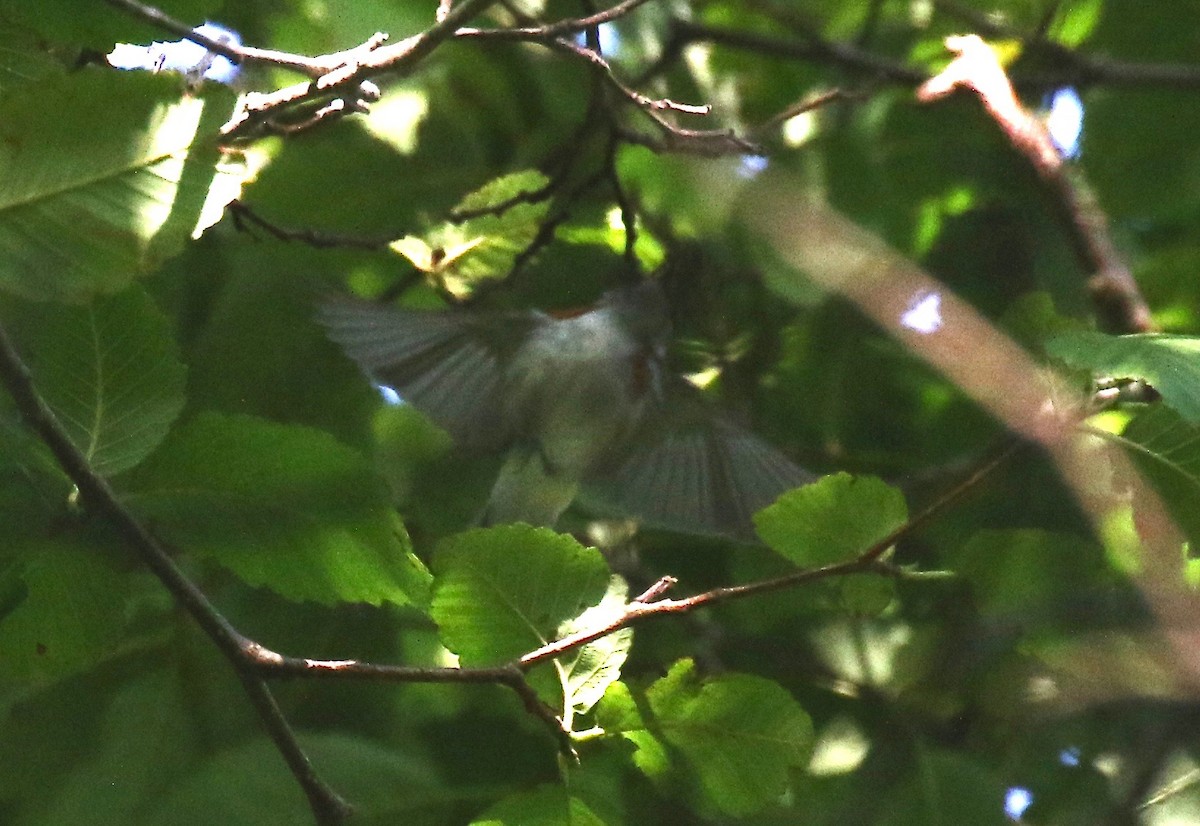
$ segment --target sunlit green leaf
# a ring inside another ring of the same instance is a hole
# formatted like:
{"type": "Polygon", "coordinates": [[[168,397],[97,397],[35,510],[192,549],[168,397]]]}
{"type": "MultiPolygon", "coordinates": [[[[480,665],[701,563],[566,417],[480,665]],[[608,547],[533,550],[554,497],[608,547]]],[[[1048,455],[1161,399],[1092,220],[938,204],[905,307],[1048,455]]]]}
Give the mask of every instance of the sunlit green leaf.
{"type": "Polygon", "coordinates": [[[138,74],[80,72],[22,86],[0,101],[0,181],[0,289],[32,298],[78,300],[99,292],[114,292],[176,253],[197,229],[210,192],[226,201],[236,196],[245,168],[222,160],[212,135],[232,109],[228,92],[217,91],[203,96],[184,96],[176,79],[138,74]]]}
{"type": "Polygon", "coordinates": [[[611,574],[598,551],[582,546],[570,537],[546,529],[517,524],[468,531],[449,538],[440,545],[434,562],[435,592],[431,610],[447,648],[459,655],[464,665],[488,665],[505,662],[555,639],[560,628],[603,600],[611,574]]]}
{"type": "MultiPolygon", "coordinates": [[[[621,667],[625,661],[633,638],[632,629],[625,628],[579,648],[559,659],[560,667],[559,674],[563,685],[565,705],[577,711],[585,712],[598,702],[610,684],[619,678],[621,667]]],[[[626,608],[628,593],[625,581],[615,576],[610,579],[609,588],[601,602],[560,626],[557,636],[564,637],[605,627],[611,622],[622,617],[626,608]]]]}
{"type": "Polygon", "coordinates": [[[855,477],[842,472],[786,493],[774,504],[755,515],[755,526],[761,538],[771,547],[798,565],[818,565],[846,560],[867,550],[874,543],[886,537],[907,520],[907,507],[900,491],[873,477],[855,477]]]}
{"type": "Polygon", "coordinates": [[[549,180],[539,172],[523,171],[498,178],[464,198],[454,211],[456,215],[467,216],[464,220],[448,222],[431,232],[425,241],[436,257],[423,267],[420,253],[413,254],[413,240],[405,240],[406,254],[420,268],[438,271],[452,291],[466,289],[477,280],[502,276],[508,272],[515,260],[535,239],[549,208],[549,201],[542,192],[549,180]]]}
{"type": "Polygon", "coordinates": [[[632,759],[636,767],[651,780],[660,783],[665,783],[672,773],[671,759],[666,743],[649,728],[636,699],[627,685],[621,681],[610,685],[595,710],[596,724],[609,734],[618,735],[634,745],[635,749],[632,759]]]}

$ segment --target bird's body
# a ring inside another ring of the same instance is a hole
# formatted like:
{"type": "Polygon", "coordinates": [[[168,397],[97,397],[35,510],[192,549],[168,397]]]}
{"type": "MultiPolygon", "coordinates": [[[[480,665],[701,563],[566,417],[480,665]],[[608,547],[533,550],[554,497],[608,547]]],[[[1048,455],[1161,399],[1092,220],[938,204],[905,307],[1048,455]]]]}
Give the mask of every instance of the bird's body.
{"type": "Polygon", "coordinates": [[[620,511],[678,529],[749,537],[750,515],[783,491],[812,478],[749,432],[731,424],[699,399],[693,387],[666,372],[665,355],[670,329],[665,301],[656,284],[648,283],[607,293],[594,309],[562,318],[536,311],[491,313],[407,311],[339,298],[324,304],[319,315],[332,337],[375,381],[388,386],[444,428],[463,448],[507,453],[482,518],[486,524],[519,521],[553,526],[584,484],[602,488],[620,511]]]}

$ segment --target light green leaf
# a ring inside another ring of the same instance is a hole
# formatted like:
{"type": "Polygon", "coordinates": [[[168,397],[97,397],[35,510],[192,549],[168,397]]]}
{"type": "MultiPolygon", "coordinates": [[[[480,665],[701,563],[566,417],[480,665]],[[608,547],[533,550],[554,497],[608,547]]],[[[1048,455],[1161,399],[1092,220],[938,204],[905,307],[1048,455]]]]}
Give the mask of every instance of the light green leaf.
{"type": "Polygon", "coordinates": [[[754,520],[758,534],[770,547],[798,565],[820,565],[848,560],[863,552],[907,522],[907,509],[902,493],[875,477],[839,473],[821,479],[814,483],[785,493],[773,504],[755,515],[754,520]]]}
{"type": "Polygon", "coordinates": [[[491,210],[505,206],[521,199],[539,194],[549,183],[549,179],[538,170],[524,170],[506,175],[491,181],[463,198],[453,211],[458,214],[491,210]]]}
{"type": "Polygon", "coordinates": [[[506,662],[556,638],[559,628],[603,600],[611,573],[599,552],[551,530],[516,524],[483,529],[475,529],[450,537],[439,546],[434,563],[436,578],[431,612],[442,633],[443,643],[460,657],[464,665],[481,666],[506,662]]]}
{"type": "Polygon", "coordinates": [[[407,535],[389,505],[387,490],[367,460],[321,431],[266,422],[247,416],[201,414],[175,430],[156,453],[122,482],[127,502],[163,536],[182,550],[211,557],[248,583],[272,589],[286,598],[329,604],[344,602],[425,604],[429,573],[412,553],[407,535]]]}
{"type": "MultiPolygon", "coordinates": [[[[494,180],[464,198],[454,212],[472,216],[458,222],[448,222],[430,232],[426,240],[428,247],[438,252],[438,258],[427,267],[421,267],[420,256],[404,252],[419,268],[437,270],[453,292],[468,290],[475,281],[503,276],[511,269],[516,257],[534,241],[549,208],[548,198],[531,201],[548,184],[548,179],[538,171],[530,170],[510,174],[494,180]]],[[[401,239],[408,249],[414,245],[412,239],[401,239]]]]}
{"type": "Polygon", "coordinates": [[[628,686],[622,682],[613,682],[595,708],[595,723],[608,734],[618,734],[635,746],[633,757],[634,765],[651,780],[659,784],[666,783],[672,772],[670,755],[664,741],[648,728],[637,702],[628,686]]]}
{"type": "Polygon", "coordinates": [[[131,289],[115,296],[97,299],[85,306],[18,303],[5,313],[39,392],[57,415],[77,448],[84,454],[96,472],[107,477],[133,467],[160,443],[182,408],[185,396],[185,374],[169,324],[148,296],[138,289],[131,289]]]}
{"type": "Polygon", "coordinates": [[[814,737],[811,718],[780,685],[753,675],[729,673],[701,680],[691,660],[681,660],[662,678],[649,688],[646,696],[655,718],[655,725],[667,742],[685,756],[709,799],[724,812],[738,817],[750,814],[777,800],[787,790],[789,769],[805,765],[810,755],[814,737]]]}
{"type": "MultiPolygon", "coordinates": [[[[435,586],[431,612],[440,629],[444,645],[459,656],[463,666],[483,666],[508,662],[561,636],[563,629],[579,626],[591,609],[605,601],[611,573],[599,552],[548,529],[516,524],[467,531],[449,538],[440,545],[434,560],[435,586]]],[[[571,653],[547,667],[535,669],[530,676],[535,689],[548,702],[568,710],[565,700],[578,691],[581,700],[591,701],[594,689],[611,679],[624,658],[628,637],[611,642],[598,641],[592,651],[571,653]]],[[[608,600],[593,618],[613,610],[613,592],[608,590],[608,600]]]]}
{"type": "Polygon", "coordinates": [[[1165,334],[1149,334],[1111,336],[1089,330],[1060,335],[1047,342],[1047,351],[1073,367],[1091,370],[1095,374],[1116,378],[1134,378],[1144,380],[1156,389],[1167,403],[1189,422],[1200,423],[1200,338],[1165,334]]]}
{"type": "Polygon", "coordinates": [[[0,258],[0,289],[36,299],[79,300],[99,292],[114,292],[176,253],[213,213],[236,194],[247,171],[243,165],[224,161],[211,137],[233,107],[230,95],[219,90],[200,96],[183,95],[177,79],[137,74],[79,72],[21,86],[0,102],[0,258]],[[220,202],[203,209],[210,196],[220,202]]]}
{"type": "MultiPolygon", "coordinates": [[[[625,628],[574,650],[567,656],[559,658],[559,672],[563,687],[565,706],[580,712],[586,712],[600,700],[609,686],[618,679],[632,642],[633,630],[625,628]]],[[[608,590],[599,604],[588,609],[577,617],[566,622],[559,628],[557,636],[562,637],[603,627],[623,616],[628,600],[627,585],[621,577],[613,576],[610,580],[608,590]]]]}
{"type": "Polygon", "coordinates": [[[604,821],[582,801],[569,795],[565,788],[555,785],[544,785],[533,791],[517,794],[503,800],[472,821],[470,826],[604,826],[604,821]]]}

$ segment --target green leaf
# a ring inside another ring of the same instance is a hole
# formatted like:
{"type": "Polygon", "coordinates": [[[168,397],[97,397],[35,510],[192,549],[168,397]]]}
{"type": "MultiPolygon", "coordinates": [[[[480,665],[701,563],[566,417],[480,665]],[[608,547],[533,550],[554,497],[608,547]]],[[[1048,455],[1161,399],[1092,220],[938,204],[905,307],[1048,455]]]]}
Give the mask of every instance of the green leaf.
{"type": "Polygon", "coordinates": [[[117,570],[105,555],[111,548],[94,536],[88,541],[73,541],[68,537],[38,541],[24,563],[13,570],[19,577],[21,588],[0,618],[0,662],[4,662],[3,681],[13,679],[28,682],[44,682],[83,670],[109,655],[124,632],[128,576],[117,570]]]}
{"type": "Polygon", "coordinates": [[[368,461],[321,431],[275,424],[245,416],[228,416],[210,413],[199,415],[176,429],[158,450],[123,482],[127,502],[163,536],[184,551],[209,556],[252,585],[266,587],[289,599],[331,604],[342,602],[425,604],[429,574],[411,551],[407,535],[389,505],[387,490],[368,461]]]}
{"type": "Polygon", "coordinates": [[[478,212],[498,209],[526,197],[531,198],[542,193],[549,183],[549,179],[538,170],[525,170],[505,175],[491,181],[463,198],[453,211],[459,213],[478,212]]]}
{"type": "Polygon", "coordinates": [[[1098,546],[1078,536],[1037,530],[991,530],[978,532],[964,546],[950,553],[949,564],[970,582],[982,611],[1018,615],[1054,609],[1064,604],[1069,604],[1086,589],[1095,585],[1103,576],[1106,570],[1103,552],[1098,546]]]}
{"type": "Polygon", "coordinates": [[[604,821],[582,801],[569,795],[566,789],[557,785],[544,785],[533,791],[517,794],[503,800],[472,821],[471,826],[604,826],[604,821]]]}
{"type": "Polygon", "coordinates": [[[806,765],[815,738],[811,718],[782,687],[772,681],[752,675],[729,673],[701,680],[691,659],[677,662],[666,676],[648,688],[647,699],[655,717],[655,726],[670,745],[679,750],[690,763],[709,799],[724,812],[736,816],[746,816],[776,801],[787,790],[789,769],[806,765]]]}
{"type": "Polygon", "coordinates": [[[169,325],[149,297],[137,288],[115,296],[98,299],[85,306],[17,303],[5,314],[38,390],[56,414],[77,448],[84,454],[96,472],[107,477],[133,467],[160,443],[184,404],[185,374],[169,325]]]}
{"type": "MultiPolygon", "coordinates": [[[[558,658],[560,676],[564,692],[564,707],[580,712],[585,712],[592,708],[619,677],[633,638],[633,629],[625,628],[572,651],[569,655],[558,658]]],[[[588,609],[577,617],[561,624],[556,636],[563,637],[604,627],[624,614],[627,604],[628,590],[625,581],[616,575],[610,578],[608,589],[600,603],[588,609]]]]}
{"type": "MultiPolygon", "coordinates": [[[[51,712],[52,720],[34,718],[32,727],[26,720],[0,733],[8,747],[20,749],[29,741],[39,757],[17,768],[17,787],[24,798],[18,808],[25,817],[12,821],[52,826],[88,823],[103,824],[145,822],[141,810],[147,801],[157,799],[171,778],[191,766],[201,734],[187,714],[195,711],[196,683],[182,684],[179,671],[171,668],[143,668],[153,661],[153,654],[145,659],[121,662],[121,681],[106,680],[94,672],[78,681],[66,684],[44,698],[40,714],[51,712]],[[71,743],[56,755],[56,741],[71,743]],[[86,694],[88,702],[79,702],[80,694],[86,694]],[[46,732],[54,739],[46,743],[46,732]]],[[[0,771],[0,788],[12,781],[0,771]]]]}
{"type": "Polygon", "coordinates": [[[1073,367],[1088,369],[1097,374],[1110,377],[1142,379],[1155,388],[1166,402],[1191,423],[1200,423],[1200,338],[1165,334],[1143,334],[1123,336],[1111,336],[1089,330],[1059,335],[1047,343],[1047,351],[1073,367]]]}
{"type": "Polygon", "coordinates": [[[618,734],[634,745],[633,763],[640,771],[653,781],[661,785],[666,783],[672,772],[671,758],[666,745],[661,738],[649,729],[636,700],[628,686],[622,682],[612,683],[594,710],[596,724],[608,734],[618,734]]]}
{"type": "Polygon", "coordinates": [[[1200,481],[1200,425],[1187,421],[1175,411],[1157,404],[1133,418],[1122,433],[1123,438],[1128,440],[1133,461],[1158,492],[1176,524],[1185,534],[1194,550],[1200,547],[1200,481]]]}
{"type": "Polygon", "coordinates": [[[482,666],[503,663],[554,640],[560,628],[603,600],[611,573],[599,551],[584,547],[570,537],[547,529],[516,524],[467,531],[442,541],[433,560],[436,577],[431,613],[442,632],[443,643],[461,658],[463,665],[482,666]]]}
{"type": "MultiPolygon", "coordinates": [[[[176,39],[138,17],[122,11],[108,4],[81,3],[76,0],[40,0],[36,3],[29,3],[22,0],[3,0],[0,4],[0,20],[9,20],[33,28],[50,41],[73,45],[86,45],[95,49],[110,49],[115,41],[125,41],[148,44],[152,39],[163,40],[176,39]]],[[[155,3],[155,7],[161,9],[175,18],[201,24],[220,4],[212,0],[164,0],[155,3]]]]}
{"type": "MultiPolygon", "coordinates": [[[[466,531],[442,541],[434,560],[436,579],[431,612],[441,631],[443,642],[467,666],[484,666],[509,662],[577,628],[588,626],[612,613],[623,594],[622,586],[610,583],[610,572],[601,554],[549,529],[518,524],[466,531]]],[[[553,680],[541,669],[534,672],[534,686],[548,702],[563,703],[564,715],[574,702],[590,704],[615,676],[628,648],[628,635],[618,635],[618,640],[598,642],[555,661],[553,680]]]]}
{"type": "Polygon", "coordinates": [[[1005,826],[1011,823],[1004,812],[1005,787],[992,773],[965,755],[946,751],[919,754],[912,768],[912,777],[897,787],[883,808],[880,826],[918,826],[970,824],[974,826],[1005,826]]]}
{"type": "Polygon", "coordinates": [[[0,206],[0,289],[35,299],[79,300],[99,292],[114,292],[176,253],[187,239],[213,219],[213,212],[234,197],[247,171],[242,165],[224,162],[210,137],[232,108],[227,91],[184,97],[176,79],[138,74],[79,72],[21,86],[0,102],[0,206]],[[213,203],[204,211],[211,192],[213,203]]]}
{"type": "MultiPolygon", "coordinates": [[[[151,801],[150,814],[137,822],[167,826],[207,826],[211,824],[296,824],[312,822],[312,811],[274,746],[264,738],[256,738],[214,754],[159,791],[151,801]]],[[[299,741],[327,783],[354,803],[357,816],[365,823],[410,823],[445,822],[444,811],[448,796],[426,758],[391,744],[385,745],[344,733],[300,733],[299,741]]]]}
{"type": "MultiPolygon", "coordinates": [[[[349,445],[367,451],[375,446],[369,430],[371,413],[379,406],[379,396],[314,321],[314,298],[324,287],[305,272],[311,261],[311,251],[301,245],[266,242],[240,246],[228,254],[229,276],[223,283],[201,333],[194,340],[189,355],[189,408],[255,415],[270,420],[321,428],[349,445]]],[[[356,256],[331,255],[322,259],[331,266],[354,267],[360,259],[356,256]]],[[[196,256],[184,255],[179,263],[188,263],[196,256]]]]}
{"type": "Polygon", "coordinates": [[[539,194],[549,181],[541,172],[529,170],[510,174],[494,180],[464,198],[454,212],[473,215],[460,222],[448,222],[430,232],[426,239],[426,246],[441,257],[423,267],[413,249],[415,238],[400,239],[406,254],[421,268],[439,271],[452,291],[463,291],[479,280],[502,276],[510,270],[517,256],[533,243],[549,209],[549,200],[539,194]],[[531,202],[522,199],[535,197],[539,199],[531,202]]]}
{"type": "Polygon", "coordinates": [[[839,473],[821,479],[814,483],[785,493],[773,504],[755,515],[754,520],[758,534],[770,547],[798,565],[822,565],[851,559],[887,536],[907,521],[907,509],[902,493],[875,477],[839,473]]]}

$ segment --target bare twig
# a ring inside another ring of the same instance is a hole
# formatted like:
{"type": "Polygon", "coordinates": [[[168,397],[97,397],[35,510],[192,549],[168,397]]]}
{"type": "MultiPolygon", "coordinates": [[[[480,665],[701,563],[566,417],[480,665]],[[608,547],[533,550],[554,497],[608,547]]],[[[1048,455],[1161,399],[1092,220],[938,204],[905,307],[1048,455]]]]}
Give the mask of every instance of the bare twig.
{"type": "Polygon", "coordinates": [[[498,0],[464,0],[449,9],[427,30],[390,46],[377,46],[377,42],[369,41],[356,49],[339,53],[335,57],[344,57],[339,64],[311,82],[296,84],[266,95],[256,96],[222,128],[222,135],[228,140],[246,136],[260,124],[277,116],[289,108],[314,97],[334,94],[381,74],[403,75],[454,34],[459,27],[494,4],[498,0]]]}
{"type": "Polygon", "coordinates": [[[996,55],[986,43],[976,35],[947,37],[946,46],[958,56],[940,73],[917,89],[917,99],[927,102],[939,99],[958,89],[973,91],[1016,149],[1022,153],[1044,181],[1051,186],[1061,206],[1081,263],[1090,274],[1088,287],[1103,325],[1109,329],[1121,332],[1144,332],[1154,328],[1150,311],[1130,271],[1112,241],[1106,218],[1094,195],[1078,175],[1070,175],[1042,122],[1023,107],[996,55]]]}
{"type": "MultiPolygon", "coordinates": [[[[134,0],[105,0],[110,4],[155,25],[165,31],[203,46],[210,52],[223,56],[237,64],[266,64],[289,69],[313,78],[319,77],[343,64],[347,53],[338,53],[317,57],[309,57],[292,53],[244,46],[237,43],[211,38],[184,23],[173,18],[157,8],[134,0]]],[[[373,48],[383,41],[369,40],[373,48]]],[[[373,38],[387,37],[377,34],[373,38]]]]}

